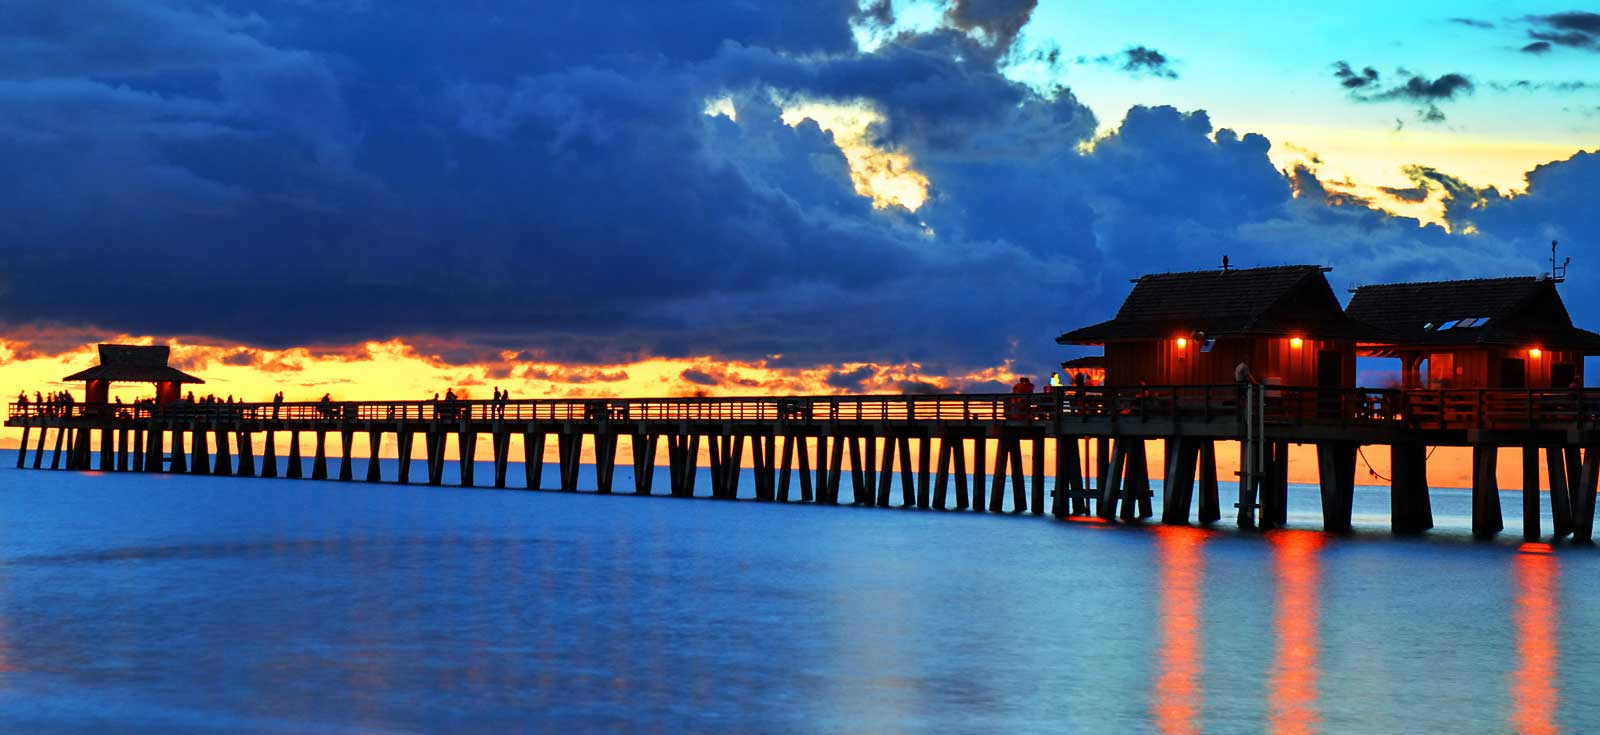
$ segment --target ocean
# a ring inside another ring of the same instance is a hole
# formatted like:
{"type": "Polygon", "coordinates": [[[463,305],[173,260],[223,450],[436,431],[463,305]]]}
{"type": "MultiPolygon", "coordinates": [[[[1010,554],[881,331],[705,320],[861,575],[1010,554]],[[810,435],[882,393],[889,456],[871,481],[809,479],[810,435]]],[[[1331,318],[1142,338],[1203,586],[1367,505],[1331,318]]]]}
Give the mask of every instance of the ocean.
{"type": "MultiPolygon", "coordinates": [[[[1548,733],[1589,731],[1600,721],[1600,553],[1591,547],[1521,543],[1518,494],[1503,494],[1507,533],[1492,543],[1470,539],[1468,492],[1434,490],[1437,530],[1417,539],[1389,536],[1387,489],[1357,488],[1353,536],[1321,535],[1316,488],[1291,488],[1291,531],[1238,533],[1227,519],[1214,530],[1056,521],[1045,517],[332,482],[13,470],[14,454],[0,451],[0,733],[898,733],[1548,733]]],[[[617,487],[632,489],[624,466],[617,487]]]]}

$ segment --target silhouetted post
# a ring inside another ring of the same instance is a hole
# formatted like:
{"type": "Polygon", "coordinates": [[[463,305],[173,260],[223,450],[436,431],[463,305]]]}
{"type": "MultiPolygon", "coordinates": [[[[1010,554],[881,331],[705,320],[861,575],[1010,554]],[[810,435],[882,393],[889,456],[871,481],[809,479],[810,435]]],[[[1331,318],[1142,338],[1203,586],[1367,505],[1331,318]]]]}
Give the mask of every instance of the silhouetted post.
{"type": "Polygon", "coordinates": [[[635,495],[651,495],[652,491],[655,463],[659,434],[651,433],[631,435],[631,448],[633,457],[634,471],[635,495]]]}
{"type": "Polygon", "coordinates": [[[1108,471],[1104,478],[1105,480],[1100,489],[1100,498],[1097,509],[1097,516],[1104,520],[1113,520],[1116,516],[1117,503],[1123,497],[1123,476],[1127,461],[1128,448],[1125,441],[1119,440],[1112,445],[1108,471]]]}
{"type": "Polygon", "coordinates": [[[41,469],[42,458],[47,436],[49,432],[48,427],[41,426],[34,454],[34,458],[32,464],[32,469],[41,469]]]}
{"type": "Polygon", "coordinates": [[[338,480],[344,482],[353,481],[353,458],[354,430],[349,428],[340,429],[341,449],[341,459],[338,480]]]}
{"type": "Polygon", "coordinates": [[[1538,462],[1538,447],[1529,445],[1523,447],[1523,515],[1524,537],[1526,541],[1537,541],[1540,537],[1539,471],[1538,462]]]}
{"type": "Polygon", "coordinates": [[[931,500],[927,494],[920,494],[916,491],[915,472],[913,465],[913,457],[911,437],[906,434],[896,438],[901,490],[902,507],[909,508],[915,507],[925,509],[929,508],[931,500]]]}
{"type": "Polygon", "coordinates": [[[525,488],[531,490],[537,490],[541,488],[546,436],[542,428],[536,429],[531,425],[524,433],[524,454],[525,488]]]}
{"type": "Polygon", "coordinates": [[[1490,445],[1473,445],[1472,524],[1473,534],[1480,537],[1492,536],[1503,530],[1504,526],[1500,503],[1497,476],[1497,465],[1498,447],[1490,445]]]}
{"type": "Polygon", "coordinates": [[[575,492],[577,487],[579,463],[584,434],[565,430],[557,435],[560,470],[560,489],[565,492],[575,492]]]}
{"type": "Polygon", "coordinates": [[[132,433],[132,443],[133,460],[130,470],[136,472],[142,472],[146,471],[145,453],[145,444],[146,432],[141,429],[135,429],[132,433]]]}
{"type": "Polygon", "coordinates": [[[445,464],[445,445],[448,434],[442,430],[430,429],[425,436],[425,455],[428,472],[428,484],[432,486],[441,486],[445,464]]]}
{"type": "Polygon", "coordinates": [[[1566,536],[1572,532],[1572,512],[1565,463],[1565,453],[1561,447],[1552,446],[1546,448],[1547,470],[1549,481],[1549,492],[1554,536],[1558,538],[1566,536]]]}
{"type": "Polygon", "coordinates": [[[972,491],[973,495],[972,510],[976,512],[986,511],[985,490],[987,436],[981,434],[974,439],[972,478],[972,491]]]}
{"type": "Polygon", "coordinates": [[[413,458],[414,439],[417,433],[403,425],[398,428],[396,441],[397,447],[397,466],[398,482],[403,485],[410,484],[410,471],[413,458]]]}
{"type": "Polygon", "coordinates": [[[218,427],[215,431],[216,450],[213,470],[213,474],[229,476],[233,473],[229,442],[229,430],[218,427]]]}
{"type": "Polygon", "coordinates": [[[265,431],[264,438],[261,474],[262,478],[278,478],[276,441],[275,430],[269,429],[265,431]]]}
{"type": "MultiPolygon", "coordinates": [[[[789,502],[790,498],[791,474],[795,452],[796,437],[786,434],[782,439],[780,453],[780,464],[778,477],[776,498],[778,502],[789,502]]],[[[800,453],[803,457],[805,453],[803,448],[800,453]]]]}
{"type": "Polygon", "coordinates": [[[239,476],[246,477],[255,477],[254,451],[251,433],[247,431],[240,431],[235,433],[235,438],[237,443],[238,465],[237,471],[239,476]]]}
{"type": "Polygon", "coordinates": [[[597,491],[603,494],[611,494],[615,467],[616,450],[618,443],[618,435],[610,432],[598,433],[594,436],[595,448],[597,491]]]}
{"type": "Polygon", "coordinates": [[[27,456],[28,440],[31,429],[31,425],[24,425],[24,431],[19,448],[16,466],[19,469],[24,467],[25,460],[27,456]]]}
{"type": "Polygon", "coordinates": [[[1597,486],[1600,486],[1600,451],[1591,446],[1582,451],[1580,479],[1576,489],[1574,542],[1592,543],[1597,499],[1597,486]]]}
{"type": "Polygon", "coordinates": [[[1021,449],[1021,440],[1016,437],[1012,437],[1007,440],[1010,444],[1010,455],[1013,496],[1013,512],[1021,514],[1027,511],[1026,480],[1021,449]]]}
{"type": "Polygon", "coordinates": [[[381,482],[381,448],[383,432],[375,429],[371,429],[367,432],[369,443],[369,455],[365,477],[365,481],[371,483],[381,482]]]}
{"type": "Polygon", "coordinates": [[[160,472],[163,468],[165,450],[163,445],[164,437],[164,432],[161,427],[157,426],[151,428],[147,433],[147,446],[145,456],[145,472],[160,472]]]}
{"type": "MultiPolygon", "coordinates": [[[[952,449],[954,483],[956,492],[956,510],[964,510],[970,507],[968,481],[969,476],[966,464],[966,455],[965,440],[959,436],[954,438],[952,449]]],[[[945,506],[939,506],[938,509],[945,510],[945,506]]]]}
{"type": "MultiPolygon", "coordinates": [[[[950,437],[946,436],[941,439],[936,464],[936,472],[933,488],[932,507],[942,510],[946,509],[950,471],[953,462],[952,449],[952,443],[950,437]]],[[[887,465],[893,454],[893,444],[891,443],[885,453],[886,466],[883,481],[884,486],[881,494],[886,505],[889,486],[893,480],[889,474],[887,465]]]]}
{"type": "Polygon", "coordinates": [[[506,478],[508,467],[511,434],[497,427],[491,435],[491,446],[493,455],[494,475],[494,488],[505,488],[507,483],[506,478]]]}
{"type": "MultiPolygon", "coordinates": [[[[876,491],[876,504],[881,507],[890,507],[891,497],[895,473],[894,461],[897,439],[891,436],[885,439],[876,491]]],[[[947,479],[947,467],[949,451],[947,438],[941,444],[938,478],[935,483],[935,497],[940,500],[935,501],[942,505],[942,499],[945,491],[944,487],[947,479]]]]}
{"type": "Polygon", "coordinates": [[[118,450],[117,467],[118,471],[125,472],[129,471],[130,467],[130,449],[129,445],[130,437],[130,430],[126,427],[121,427],[117,433],[117,442],[118,450]]]}
{"type": "Polygon", "coordinates": [[[839,491],[842,474],[846,436],[834,436],[831,441],[831,448],[829,456],[830,465],[828,471],[828,504],[837,505],[839,501],[839,491]]]}
{"type": "Polygon", "coordinates": [[[108,428],[100,430],[99,470],[103,472],[114,471],[116,459],[113,446],[113,438],[114,430],[108,428]]]}
{"type": "Polygon", "coordinates": [[[179,426],[173,426],[172,431],[172,443],[171,456],[168,471],[175,474],[187,473],[187,466],[188,460],[184,447],[184,430],[179,426]]]}
{"type": "Polygon", "coordinates": [[[1194,464],[1197,447],[1195,440],[1181,437],[1168,442],[1166,446],[1166,467],[1163,492],[1164,497],[1162,517],[1162,523],[1173,525],[1188,525],[1189,519],[1194,477],[1194,464]]]}
{"type": "Polygon", "coordinates": [[[1057,435],[1056,442],[1055,493],[1052,503],[1052,516],[1058,519],[1064,519],[1077,513],[1079,498],[1082,492],[1082,472],[1081,459],[1076,437],[1057,435]]]}
{"type": "Polygon", "coordinates": [[[319,428],[315,430],[315,442],[312,473],[312,480],[328,480],[326,441],[327,430],[319,428]]]}
{"type": "Polygon", "coordinates": [[[1034,438],[1031,452],[1032,470],[1031,503],[1030,509],[1033,515],[1042,515],[1044,511],[1045,457],[1045,440],[1042,436],[1034,438]]]}
{"type": "Polygon", "coordinates": [[[211,467],[209,447],[209,435],[206,429],[197,422],[191,424],[189,433],[190,437],[191,451],[189,473],[197,475],[211,475],[211,467]]]}
{"type": "Polygon", "coordinates": [[[301,452],[301,442],[299,438],[300,431],[292,430],[288,433],[290,437],[289,448],[289,455],[287,459],[286,477],[290,479],[303,479],[303,464],[301,452]]]}
{"type": "Polygon", "coordinates": [[[809,465],[811,453],[809,452],[803,437],[797,440],[796,453],[796,458],[798,462],[797,475],[800,486],[801,502],[807,503],[814,502],[815,498],[812,483],[812,472],[809,465]]]}
{"type": "MultiPolygon", "coordinates": [[[[1403,534],[1419,533],[1433,527],[1426,473],[1426,446],[1413,443],[1392,445],[1391,511],[1393,532],[1403,534]]],[[[1534,459],[1537,472],[1537,452],[1534,459]]]]}
{"type": "Polygon", "coordinates": [[[460,487],[473,487],[475,474],[475,455],[477,444],[477,432],[465,429],[465,422],[457,433],[459,477],[460,487]]]}

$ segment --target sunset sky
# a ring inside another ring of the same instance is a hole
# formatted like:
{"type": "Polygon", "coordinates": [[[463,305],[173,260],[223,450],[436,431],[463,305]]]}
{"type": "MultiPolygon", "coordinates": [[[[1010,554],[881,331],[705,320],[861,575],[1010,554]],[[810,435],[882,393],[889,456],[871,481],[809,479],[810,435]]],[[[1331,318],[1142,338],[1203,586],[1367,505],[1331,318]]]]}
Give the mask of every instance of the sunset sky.
{"type": "Polygon", "coordinates": [[[1336,288],[1371,282],[1540,273],[1554,238],[1574,260],[1564,297],[1580,325],[1600,325],[1597,258],[1600,121],[1600,16],[1571,5],[1470,2],[1300,4],[1086,3],[980,0],[938,2],[562,0],[437,5],[403,0],[103,0],[21,4],[0,25],[0,199],[0,389],[41,391],[93,361],[92,344],[109,340],[174,344],[178,363],[219,395],[424,398],[451,385],[485,397],[497,385],[519,397],[992,390],[1080,353],[1053,344],[1060,331],[1109,317],[1139,273],[1211,267],[1226,253],[1236,265],[1324,263],[1336,288]]]}

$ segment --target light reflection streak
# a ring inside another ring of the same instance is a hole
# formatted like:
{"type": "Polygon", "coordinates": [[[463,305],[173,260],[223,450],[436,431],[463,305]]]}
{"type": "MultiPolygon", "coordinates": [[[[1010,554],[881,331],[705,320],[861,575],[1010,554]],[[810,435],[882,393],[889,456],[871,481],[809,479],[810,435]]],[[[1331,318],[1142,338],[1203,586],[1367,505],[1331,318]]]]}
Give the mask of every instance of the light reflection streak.
{"type": "Polygon", "coordinates": [[[1320,583],[1319,552],[1324,541],[1321,533],[1305,531],[1280,531],[1267,536],[1273,550],[1278,584],[1274,625],[1278,643],[1269,692],[1271,714],[1269,731],[1275,735],[1309,735],[1319,731],[1318,687],[1320,674],[1318,659],[1318,587],[1320,583]]]}
{"type": "Polygon", "coordinates": [[[1516,593],[1513,608],[1513,617],[1518,667],[1512,674],[1510,688],[1512,710],[1510,718],[1511,730],[1522,735],[1549,735],[1560,732],[1555,720],[1560,693],[1556,683],[1556,668],[1559,656],[1556,635],[1556,619],[1558,614],[1559,562],[1547,544],[1523,544],[1513,562],[1513,574],[1516,593]]]}
{"type": "Polygon", "coordinates": [[[1161,638],[1159,662],[1160,672],[1151,706],[1154,718],[1161,732],[1171,735],[1192,735],[1199,732],[1200,689],[1198,685],[1201,653],[1200,620],[1201,585],[1203,578],[1203,560],[1200,548],[1208,534],[1201,529],[1173,526],[1156,526],[1155,530],[1160,562],[1159,630],[1161,638]]]}

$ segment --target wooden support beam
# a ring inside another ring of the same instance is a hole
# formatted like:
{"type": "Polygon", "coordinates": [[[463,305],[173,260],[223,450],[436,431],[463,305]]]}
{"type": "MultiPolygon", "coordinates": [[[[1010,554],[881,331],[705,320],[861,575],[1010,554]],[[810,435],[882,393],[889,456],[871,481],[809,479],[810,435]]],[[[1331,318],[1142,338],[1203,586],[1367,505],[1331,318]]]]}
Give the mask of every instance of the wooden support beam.
{"type": "Polygon", "coordinates": [[[1504,528],[1497,476],[1498,456],[1498,447],[1493,445],[1473,445],[1472,450],[1473,457],[1472,510],[1472,531],[1475,536],[1488,537],[1500,533],[1504,528]]]}
{"type": "Polygon", "coordinates": [[[925,507],[931,500],[931,488],[933,476],[932,465],[933,454],[932,445],[933,437],[929,435],[923,435],[918,438],[916,489],[916,496],[920,505],[925,507]]]}
{"type": "MultiPolygon", "coordinates": [[[[894,436],[885,439],[878,478],[876,504],[881,507],[889,507],[895,473],[894,461],[897,440],[894,436]]],[[[943,496],[946,471],[945,467],[941,464],[940,473],[940,479],[936,483],[935,492],[941,506],[943,496]]],[[[941,461],[947,461],[948,446],[944,445],[941,450],[941,461]]]]}
{"type": "MultiPolygon", "coordinates": [[[[1408,443],[1391,445],[1391,511],[1393,532],[1401,534],[1419,533],[1433,527],[1426,472],[1427,447],[1421,444],[1408,443]]],[[[1537,472],[1537,453],[1535,449],[1535,469],[1537,472]]]]}
{"type": "Polygon", "coordinates": [[[118,472],[127,472],[129,469],[130,457],[129,445],[130,435],[130,429],[123,427],[116,431],[116,448],[117,454],[115,467],[118,472]]]}
{"type": "Polygon", "coordinates": [[[381,448],[383,435],[383,431],[370,427],[367,432],[369,448],[369,456],[364,481],[371,483],[381,482],[381,448]]]}
{"type": "Polygon", "coordinates": [[[458,451],[459,485],[463,487],[475,487],[475,459],[478,435],[476,431],[462,428],[456,431],[458,451]]]}
{"type": "Polygon", "coordinates": [[[1571,499],[1570,505],[1574,517],[1580,508],[1578,497],[1581,486],[1582,449],[1578,446],[1574,445],[1565,447],[1565,464],[1567,476],[1567,485],[1571,499]]]}
{"type": "Polygon", "coordinates": [[[648,433],[646,434],[634,434],[630,438],[634,470],[635,495],[650,495],[652,491],[655,463],[659,434],[648,433]]]}
{"type": "Polygon", "coordinates": [[[1144,438],[1136,439],[1119,439],[1118,444],[1128,442],[1129,446],[1126,452],[1120,517],[1125,522],[1137,520],[1140,516],[1143,503],[1149,502],[1145,495],[1148,490],[1148,470],[1144,438]]]}
{"type": "Polygon", "coordinates": [[[164,438],[164,431],[160,426],[150,428],[147,433],[147,444],[145,456],[146,463],[145,472],[162,472],[165,452],[163,444],[164,438]]]}
{"type": "Polygon", "coordinates": [[[498,426],[491,436],[491,446],[493,457],[493,487],[504,489],[507,485],[507,474],[509,466],[509,458],[511,433],[498,426]]]}
{"type": "MultiPolygon", "coordinates": [[[[813,492],[811,467],[809,467],[810,457],[804,438],[798,438],[796,447],[798,464],[797,472],[800,488],[802,502],[814,502],[815,497],[813,492]]],[[[822,456],[819,451],[818,456],[822,456]]]]}
{"type": "Polygon", "coordinates": [[[1597,488],[1600,484],[1600,451],[1592,446],[1582,450],[1580,477],[1574,503],[1574,528],[1573,541],[1580,543],[1592,543],[1596,510],[1597,488]]]}
{"type": "Polygon", "coordinates": [[[864,458],[863,445],[864,437],[854,436],[848,439],[851,468],[852,490],[852,504],[859,505],[864,504],[870,506],[874,505],[873,499],[868,495],[867,474],[863,466],[864,458]]]}
{"type": "Polygon", "coordinates": [[[417,433],[403,425],[397,428],[396,440],[397,452],[397,482],[403,485],[410,484],[410,471],[413,458],[414,439],[417,433]]]}
{"type": "Polygon", "coordinates": [[[1256,443],[1240,440],[1240,468],[1238,488],[1237,523],[1241,529],[1255,529],[1258,504],[1257,500],[1261,482],[1260,473],[1252,471],[1258,462],[1257,454],[1258,447],[1256,443]]]}
{"type": "Polygon", "coordinates": [[[234,432],[234,438],[236,443],[238,460],[237,475],[243,477],[252,477],[256,476],[253,441],[251,432],[244,430],[234,432]]]}
{"type": "Polygon", "coordinates": [[[340,430],[341,446],[341,461],[338,477],[339,481],[348,482],[353,480],[353,459],[354,429],[345,428],[340,430]]]}
{"type": "Polygon", "coordinates": [[[201,475],[210,475],[212,469],[210,460],[209,443],[209,433],[204,427],[196,423],[191,425],[189,433],[191,448],[189,468],[190,474],[201,475]]]}
{"type": "Polygon", "coordinates": [[[1567,470],[1565,464],[1565,452],[1562,447],[1552,446],[1546,448],[1547,468],[1547,475],[1549,479],[1549,493],[1552,515],[1553,533],[1556,538],[1564,537],[1572,532],[1572,520],[1571,495],[1569,490],[1567,470]]]}
{"type": "Polygon", "coordinates": [[[1198,440],[1186,437],[1177,437],[1166,444],[1167,455],[1165,459],[1166,467],[1163,485],[1163,501],[1162,523],[1172,525],[1188,525],[1194,484],[1194,464],[1198,450],[1198,440]]]}
{"type": "Polygon", "coordinates": [[[1052,516],[1058,519],[1064,519],[1076,514],[1078,497],[1082,490],[1081,486],[1082,478],[1081,458],[1076,437],[1058,435],[1056,438],[1055,489],[1051,510],[1052,516]]]}
{"type": "Polygon", "coordinates": [[[686,496],[691,497],[695,496],[695,488],[698,478],[698,462],[700,451],[701,436],[697,434],[691,434],[687,436],[686,445],[685,489],[686,496]]]}
{"type": "Polygon", "coordinates": [[[132,442],[132,462],[129,469],[135,472],[142,472],[146,470],[145,455],[145,443],[146,431],[142,429],[134,429],[131,436],[132,442]]]}
{"type": "Polygon", "coordinates": [[[1274,520],[1276,527],[1282,528],[1287,527],[1288,507],[1288,491],[1289,487],[1288,474],[1290,463],[1290,445],[1286,442],[1279,442],[1274,449],[1274,461],[1270,478],[1273,484],[1274,496],[1274,520]]]}
{"type": "Polygon", "coordinates": [[[428,484],[434,486],[442,486],[443,474],[445,463],[445,450],[448,434],[444,431],[437,428],[430,428],[425,435],[425,455],[428,473],[428,484]]]}
{"type": "Polygon", "coordinates": [[[183,439],[184,433],[180,427],[172,427],[172,440],[168,472],[179,474],[187,473],[187,456],[183,439]]]}
{"type": "Polygon", "coordinates": [[[303,464],[301,452],[300,432],[292,430],[288,433],[290,438],[289,447],[289,455],[287,459],[286,477],[290,479],[301,479],[303,475],[303,464]]]}
{"type": "Polygon", "coordinates": [[[708,435],[709,453],[708,459],[710,467],[712,497],[718,499],[723,497],[725,481],[725,451],[724,446],[725,438],[719,435],[708,435]]]}
{"type": "Polygon", "coordinates": [[[1008,462],[1013,451],[1012,442],[1009,438],[1003,436],[997,440],[994,468],[992,479],[992,485],[989,490],[989,499],[988,512],[1001,513],[1004,509],[1004,493],[1008,472],[1014,463],[1008,462]]]}
{"type": "Polygon", "coordinates": [[[276,431],[269,429],[265,431],[260,477],[267,478],[278,478],[276,444],[276,431]]]}
{"type": "Polygon", "coordinates": [[[1147,449],[1147,442],[1140,440],[1133,449],[1137,454],[1137,462],[1133,463],[1133,468],[1137,473],[1137,493],[1135,497],[1139,519],[1147,519],[1154,516],[1152,499],[1153,497],[1152,484],[1150,479],[1147,449]]]}
{"type": "MultiPolygon", "coordinates": [[[[933,494],[931,503],[932,507],[941,510],[946,509],[950,472],[953,462],[952,442],[948,436],[940,440],[940,446],[936,461],[936,474],[932,490],[933,494]]],[[[883,492],[886,499],[891,479],[888,475],[888,470],[886,466],[884,481],[885,488],[883,492]]],[[[885,460],[887,463],[893,451],[885,451],[885,460]]]]}
{"type": "Polygon", "coordinates": [[[559,468],[561,484],[560,489],[565,492],[573,492],[577,491],[578,478],[584,434],[578,431],[563,431],[557,435],[558,441],[559,468]]]}
{"type": "Polygon", "coordinates": [[[828,503],[835,505],[839,503],[839,492],[843,465],[845,436],[833,436],[832,445],[829,457],[830,465],[828,475],[828,503]]]}
{"type": "Polygon", "coordinates": [[[1122,494],[1122,479],[1127,461],[1127,445],[1125,440],[1119,440],[1112,445],[1107,474],[1101,476],[1104,481],[1100,488],[1100,497],[1097,509],[1097,516],[1105,520],[1113,520],[1116,516],[1116,505],[1122,494]]]}
{"type": "Polygon", "coordinates": [[[776,495],[776,471],[778,459],[776,454],[778,445],[777,438],[774,434],[768,434],[759,439],[765,461],[764,468],[765,500],[772,501],[776,495]]]}
{"type": "Polygon", "coordinates": [[[1525,541],[1538,541],[1541,536],[1540,528],[1539,477],[1538,448],[1534,446],[1524,446],[1522,450],[1523,482],[1523,532],[1525,541]]]}
{"type": "Polygon", "coordinates": [[[612,492],[616,458],[619,436],[615,433],[609,431],[604,433],[597,433],[594,437],[596,465],[596,488],[599,493],[608,494],[612,492]]]}
{"type": "Polygon", "coordinates": [[[972,478],[973,476],[972,489],[973,495],[972,510],[979,512],[986,510],[985,493],[985,488],[987,437],[979,436],[974,439],[972,478]]]}
{"type": "Polygon", "coordinates": [[[116,471],[116,457],[114,447],[114,430],[109,428],[100,429],[99,470],[103,472],[116,471]]]}
{"type": "Polygon", "coordinates": [[[312,464],[312,480],[324,480],[328,479],[326,438],[328,433],[326,429],[319,428],[314,431],[314,452],[312,464]]]}
{"type": "Polygon", "coordinates": [[[233,475],[230,442],[230,436],[232,430],[219,427],[215,429],[215,437],[216,447],[213,474],[227,476],[233,475]]]}
{"type": "Polygon", "coordinates": [[[1010,438],[1011,448],[1010,456],[1013,497],[1013,512],[1020,514],[1028,511],[1027,504],[1026,478],[1021,448],[1022,443],[1020,438],[1010,438]]]}
{"type": "Polygon", "coordinates": [[[23,468],[27,454],[29,434],[31,430],[31,425],[24,425],[24,431],[19,448],[16,467],[20,469],[23,468]]]}
{"type": "Polygon", "coordinates": [[[542,471],[544,460],[546,441],[546,433],[541,429],[530,425],[523,431],[525,490],[540,490],[542,482],[542,471]]]}
{"type": "MultiPolygon", "coordinates": [[[[816,463],[815,469],[816,502],[820,504],[826,504],[830,502],[828,490],[829,486],[828,478],[829,458],[828,448],[830,437],[826,434],[816,437],[815,451],[816,463]]],[[[837,437],[832,440],[837,442],[837,437]]]]}
{"type": "MultiPolygon", "coordinates": [[[[782,439],[780,453],[780,464],[777,479],[776,501],[781,502],[789,502],[790,498],[791,474],[795,449],[796,437],[786,434],[782,439]]],[[[801,452],[802,458],[804,454],[803,448],[801,452]]]]}
{"type": "Polygon", "coordinates": [[[32,469],[40,469],[47,435],[49,434],[49,427],[41,426],[32,464],[32,469]]]}
{"type": "Polygon", "coordinates": [[[770,453],[764,440],[772,437],[751,436],[750,447],[754,485],[754,496],[757,501],[764,502],[771,500],[771,491],[769,485],[770,463],[770,453]]]}
{"type": "MultiPolygon", "coordinates": [[[[956,494],[956,502],[955,509],[962,510],[969,508],[969,495],[965,440],[959,437],[955,437],[952,449],[954,479],[956,494]]],[[[923,502],[919,507],[928,507],[923,502]]],[[[941,510],[944,506],[938,506],[941,510]]]]}
{"type": "Polygon", "coordinates": [[[1033,515],[1042,515],[1044,510],[1045,460],[1045,439],[1041,436],[1033,440],[1031,457],[1032,465],[1032,480],[1030,504],[1030,509],[1033,515]]]}

